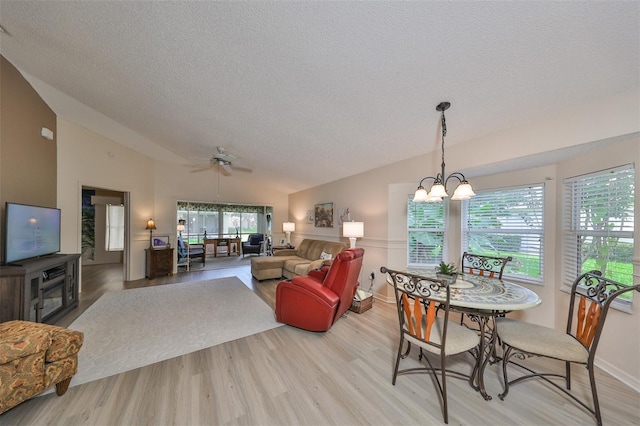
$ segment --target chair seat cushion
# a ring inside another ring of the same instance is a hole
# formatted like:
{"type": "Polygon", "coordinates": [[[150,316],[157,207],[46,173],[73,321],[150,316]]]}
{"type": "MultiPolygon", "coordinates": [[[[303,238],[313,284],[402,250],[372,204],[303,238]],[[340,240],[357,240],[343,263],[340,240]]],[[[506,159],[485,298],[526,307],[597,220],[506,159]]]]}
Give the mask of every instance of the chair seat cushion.
{"type": "Polygon", "coordinates": [[[588,359],[588,351],[580,342],[566,332],[562,332],[546,327],[509,318],[496,318],[497,333],[502,342],[510,346],[529,353],[573,362],[586,363],[588,359]]]}
{"type": "MultiPolygon", "coordinates": [[[[444,349],[445,355],[453,355],[467,351],[473,348],[479,344],[479,335],[474,331],[462,325],[449,321],[447,332],[447,338],[444,349]]],[[[444,318],[437,317],[435,322],[431,330],[431,334],[430,339],[433,343],[440,344],[444,325],[444,318]]],[[[409,334],[406,334],[406,339],[430,352],[440,354],[440,349],[415,338],[409,334]]]]}

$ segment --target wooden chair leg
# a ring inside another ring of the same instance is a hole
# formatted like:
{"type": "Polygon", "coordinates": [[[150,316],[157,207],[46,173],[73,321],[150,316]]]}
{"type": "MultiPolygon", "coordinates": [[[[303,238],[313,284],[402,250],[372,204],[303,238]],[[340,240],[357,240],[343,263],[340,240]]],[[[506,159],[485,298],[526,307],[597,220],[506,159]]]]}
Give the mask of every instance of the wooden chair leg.
{"type": "Polygon", "coordinates": [[[61,396],[65,394],[69,386],[72,377],[68,377],[70,378],[65,379],[60,382],[59,381],[56,385],[56,392],[58,396],[61,396]]]}

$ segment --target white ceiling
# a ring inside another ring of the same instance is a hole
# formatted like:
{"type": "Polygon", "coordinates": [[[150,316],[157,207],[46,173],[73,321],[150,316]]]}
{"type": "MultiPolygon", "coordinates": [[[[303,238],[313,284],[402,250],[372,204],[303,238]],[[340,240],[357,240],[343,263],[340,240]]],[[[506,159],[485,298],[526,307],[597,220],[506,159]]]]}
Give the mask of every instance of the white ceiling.
{"type": "MultiPolygon", "coordinates": [[[[64,94],[183,158],[183,164],[207,161],[218,145],[255,167],[250,176],[285,192],[292,192],[440,149],[438,102],[449,101],[447,146],[526,123],[609,95],[640,90],[640,1],[591,1],[401,2],[397,1],[293,2],[241,2],[185,1],[181,2],[115,1],[111,2],[1,1],[0,5],[1,53],[23,72],[60,92],[45,98],[57,113],[72,121],[81,120],[76,109],[63,102],[64,94]]],[[[154,157],[154,150],[130,138],[132,147],[154,157]]]]}

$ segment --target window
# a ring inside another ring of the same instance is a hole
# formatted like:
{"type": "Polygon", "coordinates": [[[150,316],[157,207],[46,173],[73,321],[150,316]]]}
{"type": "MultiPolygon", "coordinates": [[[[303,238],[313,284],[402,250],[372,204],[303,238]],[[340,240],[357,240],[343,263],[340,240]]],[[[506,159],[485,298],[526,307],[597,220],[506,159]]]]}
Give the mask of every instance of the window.
{"type": "Polygon", "coordinates": [[[245,240],[249,233],[270,233],[270,219],[273,213],[273,208],[269,206],[258,206],[189,202],[179,201],[177,207],[177,218],[186,220],[183,238],[187,241],[193,243],[201,242],[205,234],[209,237],[233,237],[237,235],[245,240]]]}
{"type": "Polygon", "coordinates": [[[633,285],[633,266],[632,261],[634,246],[634,189],[635,177],[633,164],[577,177],[569,178],[564,181],[563,244],[563,284],[570,286],[578,275],[591,270],[599,270],[606,277],[624,284],[633,285]]]}
{"type": "Polygon", "coordinates": [[[445,206],[445,202],[413,202],[413,193],[408,197],[408,213],[407,217],[408,239],[408,267],[431,267],[439,264],[442,259],[446,257],[444,240],[446,223],[445,206]]]}
{"type": "Polygon", "coordinates": [[[106,251],[124,251],[124,206],[107,204],[106,206],[105,247],[106,251]]]}
{"type": "Polygon", "coordinates": [[[464,202],[462,208],[462,250],[480,254],[504,257],[510,256],[514,259],[505,266],[504,276],[534,283],[542,283],[543,265],[544,217],[544,184],[537,184],[531,186],[510,188],[487,191],[479,191],[476,196],[464,202]]]}

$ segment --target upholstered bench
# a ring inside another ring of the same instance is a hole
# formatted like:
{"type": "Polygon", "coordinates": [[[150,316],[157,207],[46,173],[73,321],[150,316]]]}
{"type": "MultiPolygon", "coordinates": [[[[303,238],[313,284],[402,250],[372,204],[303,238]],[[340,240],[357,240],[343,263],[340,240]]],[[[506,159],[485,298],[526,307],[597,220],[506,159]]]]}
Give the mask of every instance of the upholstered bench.
{"type": "Polygon", "coordinates": [[[295,258],[295,256],[268,256],[264,257],[251,257],[251,274],[259,281],[270,279],[277,279],[282,277],[284,264],[285,260],[295,258]]]}
{"type": "Polygon", "coordinates": [[[66,392],[72,377],[77,372],[78,360],[78,353],[83,343],[84,333],[56,326],[25,321],[10,321],[0,324],[0,393],[0,414],[5,411],[34,396],[55,384],[57,394],[62,395],[66,392]]]}

